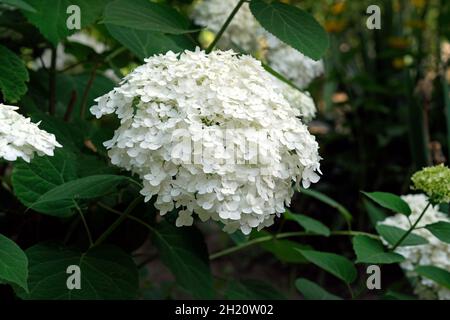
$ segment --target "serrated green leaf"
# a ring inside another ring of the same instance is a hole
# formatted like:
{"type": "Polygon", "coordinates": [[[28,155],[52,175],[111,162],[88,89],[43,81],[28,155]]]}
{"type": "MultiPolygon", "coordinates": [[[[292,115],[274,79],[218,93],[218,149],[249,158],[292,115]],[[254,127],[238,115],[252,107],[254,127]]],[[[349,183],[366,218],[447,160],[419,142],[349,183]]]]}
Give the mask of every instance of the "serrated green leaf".
{"type": "MultiPolygon", "coordinates": [[[[383,224],[378,224],[376,227],[377,232],[391,245],[395,245],[400,239],[407,231],[403,229],[396,227],[383,224]]],[[[402,242],[399,246],[412,246],[426,244],[429,242],[426,239],[411,232],[402,242]]]]}
{"type": "Polygon", "coordinates": [[[435,223],[427,225],[424,227],[428,230],[436,237],[440,240],[447,243],[450,243],[450,222],[440,221],[435,223]]]}
{"type": "Polygon", "coordinates": [[[115,299],[133,299],[137,297],[138,283],[138,270],[131,256],[114,246],[105,245],[94,247],[85,253],[53,244],[38,244],[26,250],[29,261],[29,277],[28,281],[29,289],[29,294],[22,291],[17,292],[21,298],[29,300],[39,299],[52,300],[74,300],[87,299],[92,300],[115,299]],[[80,267],[81,289],[68,290],[67,279],[71,274],[67,274],[67,268],[72,265],[80,267]]]}
{"type": "Polygon", "coordinates": [[[197,31],[195,30],[190,30],[188,20],[175,9],[165,4],[152,2],[145,0],[136,0],[132,1],[124,0],[116,0],[107,5],[105,9],[103,23],[135,29],[147,32],[165,33],[172,34],[182,34],[197,31]]]}
{"type": "Polygon", "coordinates": [[[328,272],[332,274],[343,281],[347,283],[352,283],[356,279],[357,273],[356,269],[352,262],[348,259],[342,256],[332,253],[315,251],[313,250],[298,250],[307,260],[328,272]]]}
{"type": "Polygon", "coordinates": [[[319,60],[323,56],[329,45],[329,39],[327,34],[320,24],[308,13],[297,7],[275,1],[251,0],[250,5],[251,11],[260,24],[268,31],[287,44],[301,52],[307,56],[315,60],[319,60]]]}
{"type": "Polygon", "coordinates": [[[114,38],[127,48],[142,60],[156,54],[165,53],[168,51],[181,52],[187,49],[192,49],[194,44],[187,39],[187,38],[181,35],[168,35],[156,32],[140,30],[109,24],[105,24],[110,34],[114,38]]]}
{"type": "Polygon", "coordinates": [[[366,196],[380,205],[386,208],[391,210],[396,213],[401,213],[407,216],[411,215],[411,210],[408,204],[402,199],[398,196],[390,193],[382,192],[361,192],[366,196]]]}
{"type": "Polygon", "coordinates": [[[383,264],[398,263],[404,261],[404,257],[399,254],[391,252],[386,252],[381,242],[375,239],[362,235],[358,235],[353,238],[353,248],[356,254],[357,258],[356,263],[383,264]]]}
{"type": "Polygon", "coordinates": [[[450,272],[444,269],[437,267],[429,265],[430,266],[420,266],[416,267],[415,272],[424,277],[430,279],[439,284],[447,288],[448,289],[450,289],[450,272]]]}
{"type": "Polygon", "coordinates": [[[286,219],[291,220],[296,222],[306,230],[306,231],[314,233],[328,237],[330,234],[330,229],[321,222],[310,217],[305,215],[293,213],[288,210],[286,210],[285,215],[286,219]]]}
{"type": "Polygon", "coordinates": [[[307,279],[303,278],[300,278],[295,281],[295,285],[298,290],[302,293],[306,300],[342,300],[342,298],[330,293],[315,283],[307,279]]]}
{"type": "Polygon", "coordinates": [[[28,277],[28,260],[25,254],[19,246],[15,242],[4,236],[0,233],[0,282],[3,282],[15,284],[28,291],[27,279],[28,277]]]}
{"type": "Polygon", "coordinates": [[[214,297],[212,282],[212,277],[209,265],[209,261],[208,252],[202,236],[195,228],[177,228],[163,220],[162,222],[152,229],[153,240],[159,251],[163,263],[171,270],[175,277],[178,284],[184,289],[192,294],[195,298],[204,299],[210,299],[214,297]]]}
{"type": "Polygon", "coordinates": [[[13,52],[4,46],[0,45],[0,91],[3,96],[5,101],[11,102],[15,102],[19,100],[27,91],[27,87],[25,83],[28,82],[29,78],[28,72],[22,60],[13,52]]]}

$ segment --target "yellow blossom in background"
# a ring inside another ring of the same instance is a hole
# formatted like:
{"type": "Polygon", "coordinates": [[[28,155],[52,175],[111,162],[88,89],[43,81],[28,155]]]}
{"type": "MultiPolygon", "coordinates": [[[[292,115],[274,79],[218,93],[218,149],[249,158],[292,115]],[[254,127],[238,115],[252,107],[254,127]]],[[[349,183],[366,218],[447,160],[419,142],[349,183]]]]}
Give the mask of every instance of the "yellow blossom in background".
{"type": "Polygon", "coordinates": [[[426,28],[426,23],[424,21],[416,19],[414,19],[406,21],[405,25],[414,29],[418,29],[422,30],[426,28]]]}
{"type": "Polygon", "coordinates": [[[419,9],[423,8],[425,6],[426,2],[426,0],[410,0],[413,6],[419,9]]]}
{"type": "Polygon", "coordinates": [[[396,69],[401,69],[405,66],[404,59],[402,58],[395,58],[392,62],[393,67],[396,69]]]}
{"type": "Polygon", "coordinates": [[[333,15],[338,15],[342,13],[345,9],[345,2],[343,1],[339,1],[331,6],[330,11],[333,15]]]}
{"type": "Polygon", "coordinates": [[[388,45],[393,48],[400,49],[404,49],[410,46],[409,40],[403,37],[390,37],[388,40],[388,45]]]}
{"type": "Polygon", "coordinates": [[[324,26],[326,31],[330,33],[336,33],[340,32],[345,29],[346,25],[347,25],[347,21],[343,20],[329,20],[325,22],[324,26]]]}

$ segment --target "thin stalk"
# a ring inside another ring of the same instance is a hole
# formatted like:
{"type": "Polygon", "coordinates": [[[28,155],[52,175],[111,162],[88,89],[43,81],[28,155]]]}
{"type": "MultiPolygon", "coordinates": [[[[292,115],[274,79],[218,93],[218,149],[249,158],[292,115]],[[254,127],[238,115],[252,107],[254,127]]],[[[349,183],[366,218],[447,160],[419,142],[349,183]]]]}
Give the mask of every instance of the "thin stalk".
{"type": "Polygon", "coordinates": [[[234,17],[246,0],[240,0],[236,6],[230,14],[224,24],[219,31],[213,41],[208,47],[206,50],[206,53],[210,53],[213,49],[231,22],[234,17]]]}
{"type": "Polygon", "coordinates": [[[415,228],[420,221],[431,204],[429,201],[427,205],[424,209],[417,220],[415,222],[408,230],[394,245],[391,249],[391,251],[394,251],[404,240],[415,228]]]}
{"type": "Polygon", "coordinates": [[[50,92],[49,101],[49,111],[50,115],[54,115],[56,111],[56,69],[57,51],[55,46],[52,46],[51,51],[51,64],[49,72],[49,94],[50,92]]]}
{"type": "Polygon", "coordinates": [[[90,231],[89,227],[83,213],[81,209],[78,205],[74,199],[73,201],[75,206],[80,215],[81,220],[83,224],[87,234],[90,246],[91,248],[93,245],[93,240],[92,235],[90,231]]]}
{"type": "Polygon", "coordinates": [[[84,91],[81,102],[81,108],[80,115],[81,119],[84,119],[85,116],[87,103],[89,92],[92,86],[95,79],[97,70],[100,65],[100,63],[96,62],[91,72],[90,77],[84,91]]]}
{"type": "Polygon", "coordinates": [[[96,246],[102,243],[125,219],[129,218],[131,213],[141,200],[141,197],[136,197],[130,204],[126,209],[114,223],[97,239],[93,245],[94,246],[96,246]]]}

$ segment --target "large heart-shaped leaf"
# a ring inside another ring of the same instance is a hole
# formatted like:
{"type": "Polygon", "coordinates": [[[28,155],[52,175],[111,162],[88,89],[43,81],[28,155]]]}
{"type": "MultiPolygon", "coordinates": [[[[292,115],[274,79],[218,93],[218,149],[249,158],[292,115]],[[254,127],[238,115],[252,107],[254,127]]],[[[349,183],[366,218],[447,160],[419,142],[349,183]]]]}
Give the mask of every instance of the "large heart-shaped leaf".
{"type": "Polygon", "coordinates": [[[38,244],[26,250],[29,261],[29,277],[28,281],[29,293],[18,291],[19,296],[24,299],[55,299],[60,300],[99,299],[132,299],[136,298],[138,286],[138,270],[131,257],[115,246],[102,246],[94,247],[85,253],[53,244],[38,244]],[[68,278],[71,274],[67,272],[69,266],[78,266],[80,270],[81,289],[68,289],[67,282],[68,278]]]}
{"type": "Polygon", "coordinates": [[[177,228],[164,221],[152,229],[154,243],[158,248],[161,258],[164,263],[172,272],[176,278],[177,283],[196,298],[205,299],[210,299],[214,297],[211,272],[209,266],[208,252],[202,236],[195,228],[177,228]]]}

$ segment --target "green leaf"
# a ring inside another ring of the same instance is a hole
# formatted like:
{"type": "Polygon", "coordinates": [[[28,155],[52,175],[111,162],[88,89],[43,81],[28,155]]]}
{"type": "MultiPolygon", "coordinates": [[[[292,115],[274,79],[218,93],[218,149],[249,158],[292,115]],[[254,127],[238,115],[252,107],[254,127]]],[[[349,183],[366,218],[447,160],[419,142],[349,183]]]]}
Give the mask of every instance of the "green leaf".
{"type": "Polygon", "coordinates": [[[94,247],[85,253],[53,244],[38,244],[26,250],[29,261],[29,293],[17,292],[22,299],[38,299],[71,300],[88,299],[92,300],[113,299],[136,299],[138,287],[138,270],[132,258],[117,247],[107,245],[94,247]],[[80,268],[81,284],[81,290],[74,289],[70,291],[67,287],[67,282],[69,275],[66,268],[74,264],[80,268]]]}
{"type": "Polygon", "coordinates": [[[36,10],[36,12],[25,11],[24,14],[29,21],[39,29],[42,34],[55,46],[61,41],[78,30],[69,30],[66,24],[68,19],[72,13],[68,14],[67,12],[67,8],[72,5],[76,5],[80,8],[81,18],[81,27],[83,28],[96,21],[101,14],[105,5],[110,0],[98,0],[94,1],[86,0],[33,0],[31,3],[36,10]]]}
{"type": "Polygon", "coordinates": [[[24,10],[32,12],[36,12],[36,11],[33,7],[23,0],[0,0],[0,3],[2,3],[24,10]]]}
{"type": "Polygon", "coordinates": [[[367,199],[363,199],[363,204],[367,212],[372,224],[375,228],[378,222],[383,221],[387,216],[383,211],[374,205],[369,201],[367,199]]]}
{"type": "Polygon", "coordinates": [[[171,270],[175,277],[178,284],[184,289],[192,294],[194,298],[205,299],[210,299],[214,297],[212,282],[212,277],[209,265],[209,261],[208,252],[202,236],[195,228],[177,228],[163,220],[162,222],[152,229],[153,236],[153,240],[159,251],[163,263],[171,270]]]}
{"type": "Polygon", "coordinates": [[[361,192],[366,196],[380,205],[397,213],[401,213],[407,216],[411,215],[411,210],[408,204],[402,199],[398,196],[390,193],[382,192],[361,192]]]}
{"type": "MultiPolygon", "coordinates": [[[[391,245],[395,245],[400,239],[407,231],[403,229],[396,227],[383,224],[378,224],[376,227],[377,232],[391,245]]],[[[426,244],[429,242],[426,239],[411,232],[402,242],[399,246],[412,246],[426,244]]]]}
{"type": "Polygon", "coordinates": [[[343,206],[342,205],[326,195],[320,192],[311,189],[307,189],[301,188],[300,191],[301,193],[316,199],[338,210],[338,211],[345,220],[349,223],[351,222],[353,218],[350,212],[343,206]]]}
{"type": "Polygon", "coordinates": [[[189,21],[175,9],[165,4],[151,2],[146,0],[136,0],[132,1],[124,0],[115,0],[105,7],[103,23],[111,24],[144,31],[173,34],[182,34],[197,31],[189,29],[189,21]]]}
{"type": "Polygon", "coordinates": [[[225,293],[225,298],[232,300],[282,300],[287,298],[284,295],[276,290],[270,285],[266,283],[262,282],[258,280],[245,280],[240,282],[236,281],[232,281],[229,283],[225,293]]]}
{"type": "Polygon", "coordinates": [[[17,102],[27,91],[27,87],[25,83],[29,80],[28,72],[22,60],[13,52],[0,44],[0,90],[3,96],[5,101],[13,102],[17,102]]]}
{"type": "Polygon", "coordinates": [[[268,241],[259,244],[262,248],[270,252],[279,260],[283,262],[290,263],[305,263],[308,261],[300,254],[299,254],[298,250],[310,249],[311,247],[307,245],[300,244],[296,242],[288,240],[281,240],[276,239],[268,241]]]}
{"type": "Polygon", "coordinates": [[[428,230],[436,237],[440,240],[447,243],[450,243],[450,223],[444,221],[440,221],[435,223],[427,225],[424,227],[428,230]]]}
{"type": "Polygon", "coordinates": [[[295,285],[298,290],[302,293],[306,300],[342,300],[342,298],[330,293],[315,283],[307,279],[303,278],[300,278],[295,281],[295,285]]]}
{"type": "Polygon", "coordinates": [[[133,29],[125,27],[108,24],[106,24],[107,29],[113,38],[114,38],[127,48],[142,60],[156,54],[165,53],[168,51],[179,52],[183,51],[186,49],[192,49],[193,45],[186,37],[179,35],[168,35],[156,32],[133,29]]]}
{"type": "Polygon", "coordinates": [[[348,259],[342,256],[332,253],[315,251],[313,250],[298,250],[307,260],[321,268],[337,277],[347,283],[351,283],[356,279],[357,273],[356,269],[352,262],[348,259]]]}
{"type": "Polygon", "coordinates": [[[43,213],[50,213],[65,211],[76,206],[75,201],[92,199],[100,197],[112,192],[121,183],[129,179],[125,176],[113,175],[93,175],[66,182],[54,188],[39,196],[29,207],[34,210],[43,213]]]}
{"type": "Polygon", "coordinates": [[[287,44],[315,60],[319,60],[323,56],[329,45],[329,39],[327,34],[320,24],[308,13],[297,7],[274,1],[269,2],[264,0],[251,0],[250,5],[251,11],[260,24],[268,31],[287,44]]]}
{"type": "Polygon", "coordinates": [[[285,215],[286,219],[291,220],[296,222],[306,230],[306,231],[314,233],[328,237],[330,234],[330,229],[322,223],[321,222],[310,217],[305,215],[299,214],[295,214],[291,212],[287,209],[284,215],[285,215]]]}
{"type": "Polygon", "coordinates": [[[0,282],[4,281],[4,282],[16,284],[22,288],[27,291],[28,289],[27,283],[28,273],[28,260],[25,254],[19,246],[15,242],[4,236],[0,233],[0,282]]]}
{"type": "MultiPolygon", "coordinates": [[[[15,164],[12,176],[12,183],[15,194],[18,198],[25,206],[30,207],[43,195],[56,187],[76,178],[75,158],[74,154],[63,149],[57,149],[53,157],[35,157],[29,164],[23,161],[19,161],[15,164]]],[[[48,214],[52,214],[60,216],[70,216],[72,212],[68,209],[60,210],[45,212],[48,214]]],[[[55,207],[59,204],[54,203],[55,207]]]]}
{"type": "Polygon", "coordinates": [[[450,272],[444,269],[437,267],[429,265],[430,266],[420,266],[416,267],[415,272],[424,277],[430,279],[439,284],[447,288],[448,289],[450,289],[450,272]]]}
{"type": "Polygon", "coordinates": [[[391,252],[385,252],[384,248],[381,242],[375,239],[362,235],[358,235],[353,238],[353,247],[357,257],[356,263],[383,264],[398,263],[404,261],[404,257],[399,254],[391,252]]]}

